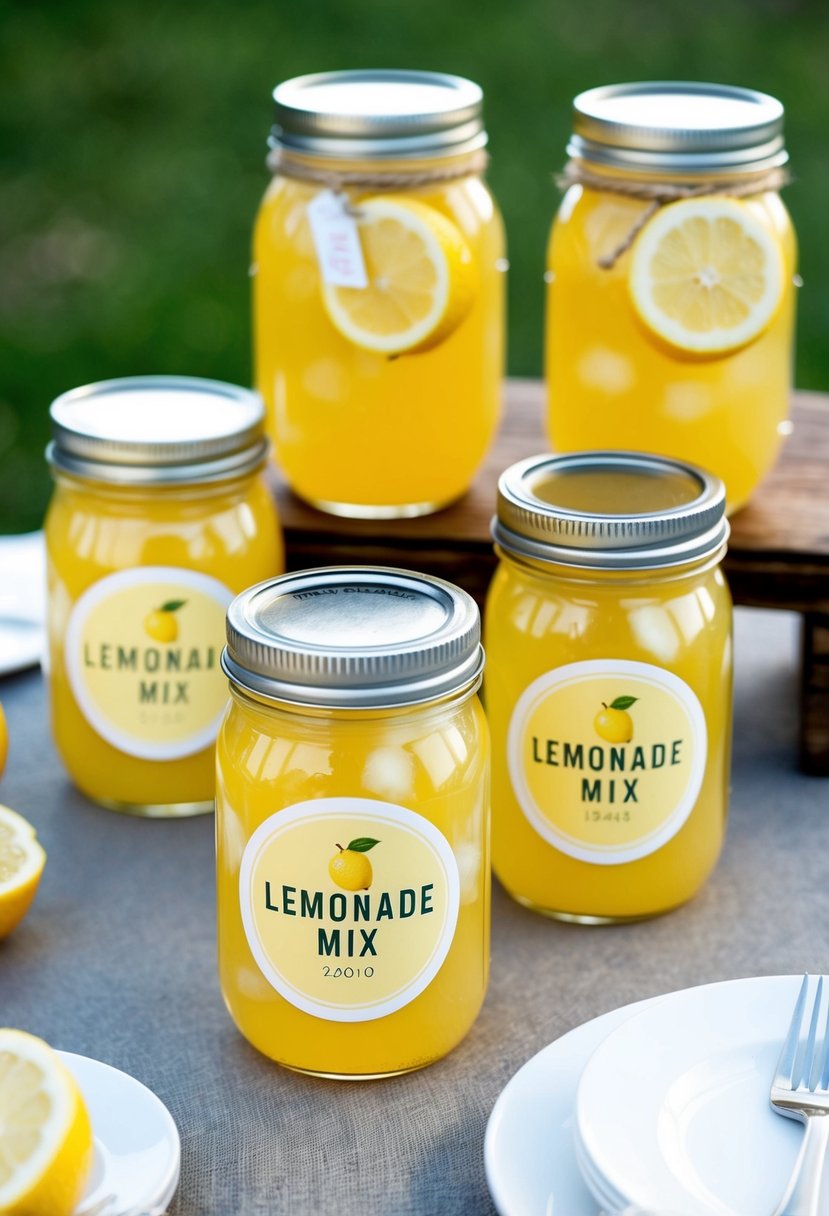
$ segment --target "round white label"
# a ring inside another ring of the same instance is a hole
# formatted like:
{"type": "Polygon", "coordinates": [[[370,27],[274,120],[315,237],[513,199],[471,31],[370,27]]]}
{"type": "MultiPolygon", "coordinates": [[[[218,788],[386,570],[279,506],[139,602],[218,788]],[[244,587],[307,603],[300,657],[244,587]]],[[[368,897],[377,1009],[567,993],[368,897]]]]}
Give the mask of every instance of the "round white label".
{"type": "Polygon", "coordinates": [[[708,734],[703,710],[693,690],[672,672],[644,663],[620,660],[591,660],[565,665],[538,677],[519,698],[511,717],[507,748],[512,787],[524,815],[539,835],[566,855],[595,864],[612,865],[636,860],[658,850],[681,829],[697,801],[705,772],[708,734]]]}
{"type": "Polygon", "coordinates": [[[240,912],[250,949],[265,978],[290,1004],[317,1017],[338,1022],[359,1022],[380,1018],[401,1008],[423,992],[439,972],[453,941],[459,910],[460,888],[457,861],[444,835],[424,817],[395,804],[363,798],[336,797],[305,801],[276,812],[260,825],[245,846],[239,877],[240,912]]]}
{"type": "Polygon", "coordinates": [[[87,589],[73,607],[66,634],[65,659],[69,682],[80,709],[96,732],[113,746],[130,755],[151,760],[170,760],[194,754],[212,745],[227,703],[227,684],[219,663],[224,640],[226,610],[234,594],[218,580],[193,571],[171,567],[141,567],[107,576],[87,589]]]}

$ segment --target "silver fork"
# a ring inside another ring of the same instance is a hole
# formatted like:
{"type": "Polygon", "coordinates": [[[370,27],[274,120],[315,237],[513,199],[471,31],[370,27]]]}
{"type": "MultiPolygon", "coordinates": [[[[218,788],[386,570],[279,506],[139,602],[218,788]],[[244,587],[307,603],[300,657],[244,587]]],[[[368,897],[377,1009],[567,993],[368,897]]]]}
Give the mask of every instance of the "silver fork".
{"type": "Polygon", "coordinates": [[[772,1216],[817,1216],[821,1179],[829,1137],[829,1004],[819,1029],[824,977],[820,977],[810,1000],[810,976],[805,974],[771,1087],[770,1102],[775,1112],[805,1123],[805,1133],[794,1169],[783,1197],[772,1216]]]}

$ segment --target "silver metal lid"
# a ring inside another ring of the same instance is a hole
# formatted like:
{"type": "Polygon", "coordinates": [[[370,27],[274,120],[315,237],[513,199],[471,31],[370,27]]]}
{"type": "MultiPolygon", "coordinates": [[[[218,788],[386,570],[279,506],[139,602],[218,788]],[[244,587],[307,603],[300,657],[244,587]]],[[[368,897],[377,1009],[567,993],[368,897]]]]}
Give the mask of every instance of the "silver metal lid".
{"type": "Polygon", "coordinates": [[[582,568],[632,570],[682,565],[716,553],[727,540],[729,529],[725,514],[725,487],[718,478],[690,464],[644,453],[617,451],[593,451],[559,455],[542,454],[511,465],[499,478],[497,515],[493,522],[493,537],[504,550],[536,560],[582,568]]]}
{"type": "Polygon", "coordinates": [[[274,89],[275,119],[269,145],[313,157],[374,159],[437,156],[472,152],[487,145],[482,114],[483,93],[479,86],[461,77],[430,72],[395,70],[361,70],[318,73],[288,80],[274,89]]]}
{"type": "Polygon", "coordinates": [[[171,376],[145,376],[109,380],[77,388],[61,395],[50,405],[53,439],[47,450],[47,460],[58,470],[100,482],[123,484],[177,484],[228,479],[254,470],[264,462],[268,446],[264,433],[264,406],[258,394],[230,384],[198,378],[171,376]]]}
{"type": "Polygon", "coordinates": [[[325,708],[386,708],[430,701],[470,686],[479,679],[483,665],[478,608],[468,593],[441,579],[402,570],[354,566],[326,568],[284,575],[246,590],[230,604],[227,620],[227,645],[222,656],[222,666],[232,683],[257,698],[325,708]]]}
{"type": "Polygon", "coordinates": [[[749,89],[699,82],[638,82],[597,87],[575,97],[573,133],[567,150],[570,157],[596,166],[657,176],[736,175],[762,172],[785,164],[788,159],[783,136],[784,107],[772,96],[749,89]]]}

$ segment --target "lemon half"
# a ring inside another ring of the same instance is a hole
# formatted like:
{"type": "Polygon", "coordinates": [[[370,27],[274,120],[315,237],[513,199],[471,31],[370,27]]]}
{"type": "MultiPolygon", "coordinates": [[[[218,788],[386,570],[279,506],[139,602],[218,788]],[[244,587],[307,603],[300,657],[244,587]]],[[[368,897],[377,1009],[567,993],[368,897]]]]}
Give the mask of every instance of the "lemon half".
{"type": "Polygon", "coordinates": [[[633,245],[629,276],[629,288],[634,308],[647,327],[673,347],[699,354],[721,354],[754,341],[768,326],[780,305],[784,279],[782,256],[775,238],[745,204],[730,199],[704,198],[676,202],[661,208],[642,230],[633,245]]]}
{"type": "Polygon", "coordinates": [[[0,1029],[0,1211],[6,1216],[70,1216],[79,1201],[92,1164],[93,1138],[88,1114],[75,1079],[58,1056],[44,1041],[18,1030],[0,1029]]]}
{"type": "Polygon", "coordinates": [[[34,898],[46,860],[46,854],[36,839],[34,828],[21,816],[4,806],[0,806],[0,940],[4,937],[22,920],[34,898]]]}
{"type": "Polygon", "coordinates": [[[457,226],[443,214],[421,202],[397,196],[377,196],[355,203],[359,235],[368,282],[365,288],[342,287],[323,283],[323,297],[328,314],[335,327],[352,343],[367,350],[388,355],[410,353],[434,347],[452,333],[468,313],[475,297],[475,269],[471,250],[457,226]]]}
{"type": "Polygon", "coordinates": [[[0,704],[0,776],[4,770],[8,752],[8,726],[2,706],[0,704]]]}

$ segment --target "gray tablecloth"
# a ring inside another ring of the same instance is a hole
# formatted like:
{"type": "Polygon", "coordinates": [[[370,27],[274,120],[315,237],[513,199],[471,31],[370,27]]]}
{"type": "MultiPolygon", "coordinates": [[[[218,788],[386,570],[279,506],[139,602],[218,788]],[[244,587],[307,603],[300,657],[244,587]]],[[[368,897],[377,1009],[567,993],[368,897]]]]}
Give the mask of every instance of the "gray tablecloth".
{"type": "Polygon", "coordinates": [[[410,1076],[373,1083],[320,1082],[286,1072],[259,1056],[236,1032],[221,1003],[214,959],[213,825],[210,817],[178,822],[136,821],[92,806],[68,784],[49,738],[41,677],[33,673],[0,681],[11,734],[10,763],[0,785],[0,799],[33,821],[50,856],[38,898],[26,921],[0,948],[0,1022],[39,1034],[56,1046],[104,1060],[134,1075],[158,1093],[173,1114],[182,1135],[182,1177],[170,1216],[414,1214],[492,1213],[483,1167],[483,1134],[495,1098],[518,1067],[547,1043],[588,1018],[642,997],[715,980],[753,975],[829,970],[829,783],[796,772],[797,629],[794,617],[738,612],[735,744],[731,820],[725,853],[713,877],[695,902],[665,918],[626,927],[587,928],[551,923],[517,906],[496,888],[493,907],[492,980],[484,1010],[466,1041],[446,1060],[410,1076]]]}

